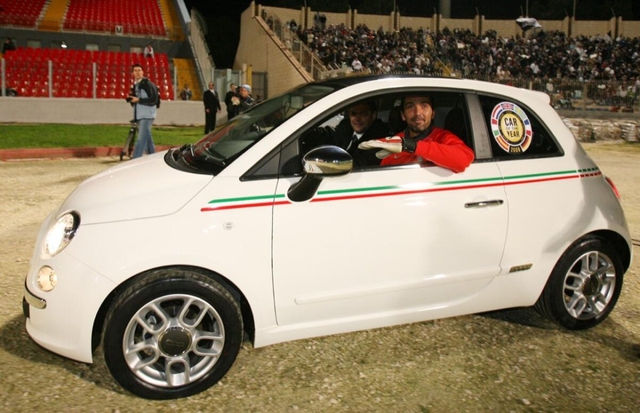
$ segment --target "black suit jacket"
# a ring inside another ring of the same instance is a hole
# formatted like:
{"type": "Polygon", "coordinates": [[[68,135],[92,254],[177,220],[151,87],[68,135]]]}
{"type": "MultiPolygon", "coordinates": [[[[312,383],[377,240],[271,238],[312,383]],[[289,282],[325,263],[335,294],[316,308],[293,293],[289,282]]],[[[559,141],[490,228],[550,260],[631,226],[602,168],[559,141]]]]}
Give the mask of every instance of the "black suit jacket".
{"type": "Polygon", "coordinates": [[[211,113],[215,113],[219,110],[221,110],[220,102],[218,96],[211,91],[212,90],[207,89],[203,95],[203,100],[205,109],[209,109],[211,113]]]}
{"type": "Polygon", "coordinates": [[[232,99],[234,96],[238,96],[237,93],[234,92],[230,90],[226,93],[225,97],[225,101],[227,108],[227,112],[232,112],[234,111],[232,103],[232,99]]]}
{"type": "MultiPolygon", "coordinates": [[[[381,164],[381,159],[376,158],[377,149],[365,150],[359,149],[356,144],[351,146],[348,150],[354,161],[354,167],[370,166],[381,164]]],[[[350,143],[354,132],[350,125],[349,119],[345,118],[340,122],[336,128],[334,136],[334,144],[346,150],[350,143]]],[[[376,119],[365,132],[358,142],[359,143],[370,140],[383,138],[390,136],[389,127],[381,119],[376,119]]]]}

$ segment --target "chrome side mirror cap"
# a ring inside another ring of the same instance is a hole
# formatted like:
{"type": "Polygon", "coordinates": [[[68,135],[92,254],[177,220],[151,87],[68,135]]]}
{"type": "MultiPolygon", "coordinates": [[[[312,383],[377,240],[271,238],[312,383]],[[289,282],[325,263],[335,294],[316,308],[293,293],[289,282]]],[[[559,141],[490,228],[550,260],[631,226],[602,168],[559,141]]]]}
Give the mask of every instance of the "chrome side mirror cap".
{"type": "Polygon", "coordinates": [[[304,155],[302,162],[303,169],[305,173],[301,179],[290,187],[287,193],[289,199],[295,202],[302,202],[307,201],[315,195],[323,177],[341,176],[349,173],[353,167],[353,160],[350,154],[345,150],[333,145],[325,145],[313,149],[304,155]]]}

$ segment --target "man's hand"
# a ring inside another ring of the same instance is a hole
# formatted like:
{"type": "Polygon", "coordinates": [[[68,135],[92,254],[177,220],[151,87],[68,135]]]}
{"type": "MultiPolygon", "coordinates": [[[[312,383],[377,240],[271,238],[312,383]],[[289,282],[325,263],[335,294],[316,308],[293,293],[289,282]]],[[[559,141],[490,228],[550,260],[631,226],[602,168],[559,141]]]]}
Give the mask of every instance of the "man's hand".
{"type": "Polygon", "coordinates": [[[402,152],[402,138],[395,136],[374,140],[370,140],[360,143],[358,146],[359,149],[367,150],[372,149],[381,149],[389,153],[387,154],[380,154],[380,157],[377,152],[377,157],[381,159],[391,153],[398,153],[402,152]]]}

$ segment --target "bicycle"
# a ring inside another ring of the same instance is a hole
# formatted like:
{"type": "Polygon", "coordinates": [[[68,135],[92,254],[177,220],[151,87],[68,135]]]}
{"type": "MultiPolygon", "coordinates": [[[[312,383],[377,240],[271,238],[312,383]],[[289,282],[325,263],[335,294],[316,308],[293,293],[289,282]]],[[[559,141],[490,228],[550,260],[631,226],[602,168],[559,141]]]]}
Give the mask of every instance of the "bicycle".
{"type": "Polygon", "coordinates": [[[122,161],[125,155],[131,159],[134,147],[137,130],[137,123],[135,119],[131,119],[130,122],[131,126],[128,133],[124,146],[120,154],[120,161],[122,161]]]}

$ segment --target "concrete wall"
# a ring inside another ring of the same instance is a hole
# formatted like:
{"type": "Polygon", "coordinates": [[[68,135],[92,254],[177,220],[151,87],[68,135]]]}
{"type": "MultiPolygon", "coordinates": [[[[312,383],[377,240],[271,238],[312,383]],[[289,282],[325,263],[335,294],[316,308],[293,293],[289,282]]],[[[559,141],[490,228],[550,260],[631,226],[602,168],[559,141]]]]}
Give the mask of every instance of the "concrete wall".
{"type": "Polygon", "coordinates": [[[115,48],[119,48],[123,52],[129,52],[136,48],[142,51],[148,42],[152,42],[154,49],[156,53],[166,53],[171,57],[179,57],[183,53],[182,42],[174,42],[167,39],[159,38],[152,38],[140,36],[124,36],[108,35],[100,33],[64,32],[50,32],[16,28],[10,27],[2,27],[2,37],[12,37],[17,47],[27,47],[29,41],[39,41],[42,48],[59,47],[61,42],[65,42],[70,49],[85,50],[87,44],[94,44],[98,45],[99,50],[104,51],[115,48]]]}
{"type": "MultiPolygon", "coordinates": [[[[479,35],[489,30],[495,30],[499,36],[508,37],[522,34],[522,29],[515,23],[516,15],[513,19],[503,20],[489,20],[480,15],[470,19],[451,19],[437,14],[427,17],[411,17],[398,14],[398,28],[407,27],[415,29],[428,29],[434,33],[438,28],[441,30],[447,27],[451,30],[458,29],[469,30],[479,35]]],[[[640,21],[624,21],[621,17],[603,21],[574,21],[572,36],[584,35],[588,36],[603,35],[610,31],[614,35],[617,28],[619,36],[634,37],[640,36],[640,21]]],[[[327,17],[327,25],[335,25],[344,24],[350,28],[350,14],[353,13],[355,25],[366,24],[369,28],[377,30],[381,25],[385,31],[394,30],[393,13],[387,16],[381,15],[369,15],[359,14],[357,10],[350,10],[344,13],[331,13],[319,11],[327,17]]],[[[273,10],[284,22],[294,18],[299,25],[303,23],[304,9],[298,10],[268,7],[269,10],[273,10]]],[[[569,34],[570,18],[566,17],[562,20],[539,20],[544,30],[551,31],[559,30],[569,34]]],[[[315,11],[308,7],[308,25],[312,27],[315,11]]]]}
{"type": "Polygon", "coordinates": [[[419,17],[403,16],[399,16],[399,28],[410,28],[416,31],[422,29],[426,31],[427,29],[432,33],[436,31],[436,18],[434,17],[429,18],[419,17]]]}
{"type": "MultiPolygon", "coordinates": [[[[600,35],[604,35],[610,32],[613,37],[615,34],[616,20],[617,19],[613,18],[607,21],[586,21],[578,20],[573,22],[574,27],[572,31],[573,36],[579,35],[592,36],[600,35]]],[[[640,33],[636,33],[633,37],[640,35],[640,33]]]]}
{"type": "Polygon", "coordinates": [[[543,27],[543,30],[550,31],[561,31],[567,34],[569,30],[570,18],[566,17],[565,19],[561,20],[539,20],[540,25],[543,27]]]}
{"type": "Polygon", "coordinates": [[[301,26],[304,20],[303,8],[299,9],[293,9],[274,7],[264,7],[267,11],[267,12],[275,14],[280,20],[284,23],[288,22],[294,19],[298,26],[301,26]]]}
{"type": "Polygon", "coordinates": [[[393,19],[391,14],[386,16],[382,15],[378,15],[362,14],[354,13],[355,26],[362,24],[366,25],[369,29],[378,30],[381,26],[385,31],[389,31],[393,30],[393,19]]]}
{"type": "Polygon", "coordinates": [[[488,31],[496,31],[500,36],[505,37],[510,37],[523,34],[521,29],[514,20],[489,20],[483,19],[482,24],[482,32],[484,33],[488,31]]]}
{"type": "MultiPolygon", "coordinates": [[[[51,98],[0,97],[0,123],[52,123],[75,124],[127,124],[133,116],[133,109],[124,100],[108,99],[51,98]]],[[[194,101],[162,101],[161,106],[157,112],[157,118],[153,125],[170,125],[183,126],[204,125],[204,107],[202,102],[194,101]]],[[[218,115],[218,124],[226,120],[226,111],[224,103],[222,103],[223,109],[218,115]]]]}
{"type": "Polygon", "coordinates": [[[456,29],[470,30],[475,33],[475,19],[453,19],[441,18],[440,23],[440,30],[447,28],[452,31],[456,29]]]}
{"type": "Polygon", "coordinates": [[[640,21],[627,21],[621,20],[619,27],[619,35],[625,37],[635,37],[640,36],[640,21]]]}
{"type": "MultiPolygon", "coordinates": [[[[320,15],[324,14],[326,18],[326,26],[332,25],[336,26],[343,25],[346,27],[350,27],[350,19],[351,13],[338,13],[324,12],[320,11],[320,15]]],[[[310,9],[308,19],[308,26],[313,26],[314,22],[315,12],[310,9]]]]}
{"type": "Polygon", "coordinates": [[[253,8],[249,7],[241,16],[241,29],[240,40],[233,68],[240,69],[245,63],[254,72],[266,72],[268,76],[268,87],[267,96],[275,96],[285,92],[293,87],[308,82],[300,71],[299,66],[293,57],[285,52],[284,47],[270,32],[267,26],[262,24],[253,15],[253,8]]]}

